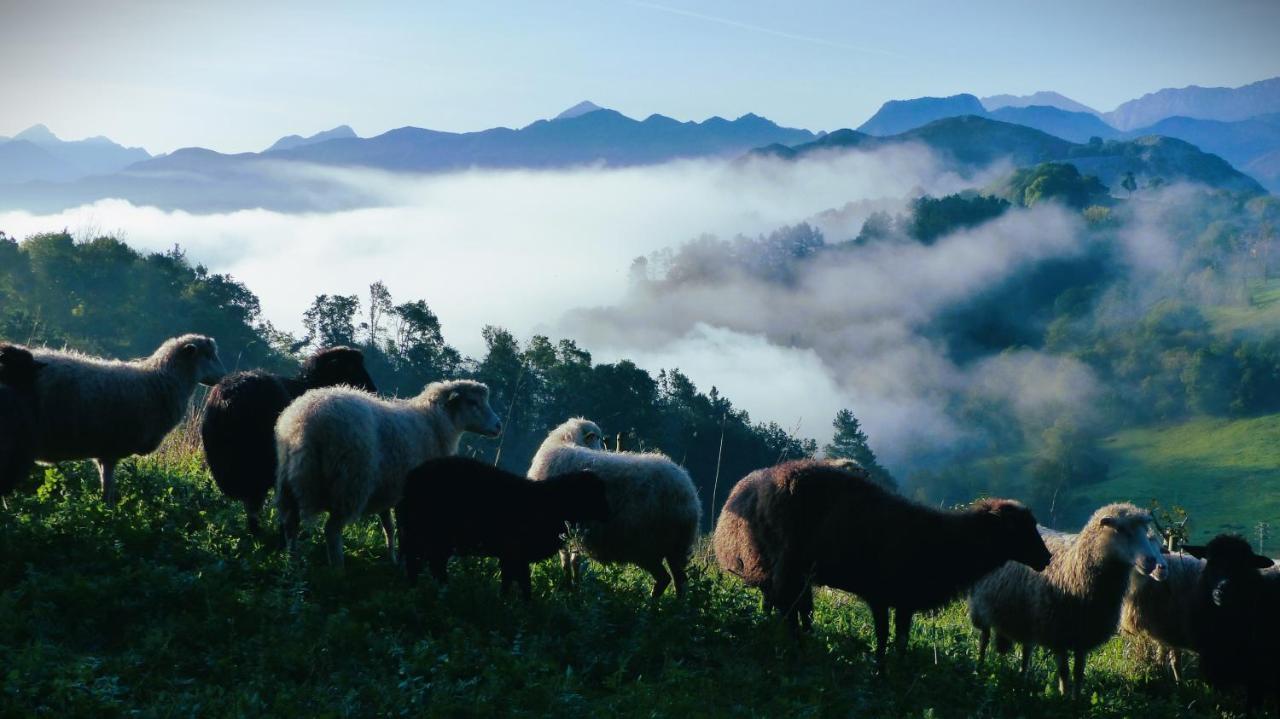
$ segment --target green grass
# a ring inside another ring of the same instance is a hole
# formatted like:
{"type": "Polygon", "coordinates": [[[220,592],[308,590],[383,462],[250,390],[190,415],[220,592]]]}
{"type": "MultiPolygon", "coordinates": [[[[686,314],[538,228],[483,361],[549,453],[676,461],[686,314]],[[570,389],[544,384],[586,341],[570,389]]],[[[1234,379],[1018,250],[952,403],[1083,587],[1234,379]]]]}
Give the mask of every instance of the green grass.
{"type": "Polygon", "coordinates": [[[374,521],[349,529],[346,573],[326,568],[314,525],[304,537],[302,557],[291,560],[246,538],[240,509],[216,493],[198,462],[173,459],[126,461],[120,473],[121,504],[108,510],[95,497],[94,475],[86,464],[69,464],[45,471],[39,487],[18,496],[0,519],[0,716],[184,717],[261,716],[665,716],[1076,717],[1221,716],[1220,700],[1193,679],[1177,687],[1117,638],[1092,657],[1084,698],[1074,703],[1050,692],[1050,662],[1040,656],[1031,680],[1020,679],[1012,665],[974,667],[975,643],[961,603],[918,622],[908,651],[879,675],[869,661],[870,619],[864,604],[840,593],[820,593],[814,634],[796,642],[760,609],[757,595],[698,561],[687,598],[666,597],[654,608],[646,598],[650,580],[633,568],[595,567],[577,593],[559,590],[551,561],[535,568],[535,599],[527,604],[500,596],[493,562],[455,559],[454,581],[443,591],[429,581],[411,589],[386,559],[374,521]]]}
{"type": "Polygon", "coordinates": [[[1205,539],[1223,531],[1246,532],[1256,541],[1255,526],[1258,521],[1273,524],[1273,535],[1280,536],[1280,414],[1238,420],[1202,418],[1163,427],[1146,427],[1119,432],[1104,442],[1110,461],[1109,480],[1083,488],[1077,493],[1094,506],[1113,501],[1132,501],[1145,505],[1155,498],[1164,506],[1181,505],[1191,512],[1191,528],[1196,538],[1205,539]]]}
{"type": "Polygon", "coordinates": [[[1252,279],[1249,284],[1251,301],[1247,306],[1239,305],[1214,306],[1205,308],[1206,317],[1212,322],[1214,329],[1221,332],[1228,332],[1251,329],[1280,327],[1280,278],[1265,281],[1252,279]]]}

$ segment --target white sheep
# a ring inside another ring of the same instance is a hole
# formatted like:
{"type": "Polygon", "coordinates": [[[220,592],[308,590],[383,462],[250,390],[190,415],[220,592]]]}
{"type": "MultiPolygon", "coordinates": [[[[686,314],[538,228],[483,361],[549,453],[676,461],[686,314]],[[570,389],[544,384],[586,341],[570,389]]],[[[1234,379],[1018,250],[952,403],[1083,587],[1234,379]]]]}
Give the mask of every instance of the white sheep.
{"type": "MultiPolygon", "coordinates": [[[[697,492],[690,477],[684,469],[661,453],[611,452],[604,450],[600,426],[582,417],[567,421],[552,431],[537,451],[529,471],[529,477],[536,480],[579,470],[592,470],[604,481],[611,514],[608,521],[583,523],[582,545],[590,557],[602,562],[626,562],[636,564],[655,578],[653,597],[659,597],[674,579],[677,595],[683,594],[687,577],[685,569],[697,535],[701,510],[697,492]]],[[[566,566],[573,580],[577,568],[576,558],[566,558],[566,566]]]]}
{"type": "Polygon", "coordinates": [[[1158,546],[1150,536],[1151,514],[1129,503],[1117,503],[1098,509],[1077,536],[1045,530],[1041,533],[1053,556],[1048,568],[1038,573],[1020,564],[1008,563],[976,584],[969,597],[970,620],[979,631],[979,664],[983,661],[992,631],[996,634],[998,649],[1016,641],[1022,645],[1022,669],[1025,674],[1034,645],[1049,647],[1056,657],[1060,692],[1078,694],[1083,678],[1087,654],[1114,635],[1134,567],[1157,580],[1163,579],[1167,566],[1158,546]],[[1074,654],[1074,677],[1069,671],[1068,654],[1074,654]]]}
{"type": "Polygon", "coordinates": [[[1175,681],[1181,681],[1181,651],[1193,649],[1194,645],[1191,629],[1191,617],[1197,597],[1196,588],[1205,561],[1186,554],[1165,554],[1167,575],[1163,581],[1157,581],[1135,570],[1123,607],[1120,626],[1124,634],[1152,641],[1158,648],[1160,663],[1169,665],[1175,681]]]}
{"type": "Polygon", "coordinates": [[[302,518],[321,512],[328,513],[325,531],[329,561],[336,567],[343,566],[342,527],[367,514],[378,513],[391,557],[395,560],[394,531],[390,510],[401,498],[404,481],[411,470],[430,459],[454,455],[464,431],[497,437],[501,430],[501,421],[488,403],[489,387],[476,381],[456,380],[429,384],[418,396],[407,399],[383,399],[349,387],[320,388],[305,393],[282,413],[275,427],[277,462],[277,504],[288,548],[293,549],[302,518]]]}
{"type": "Polygon", "coordinates": [[[118,461],[131,455],[151,453],[184,416],[196,384],[215,385],[225,373],[214,339],[191,333],[165,342],[149,357],[132,361],[102,359],[70,351],[33,349],[32,354],[43,366],[36,383],[39,411],[35,433],[36,459],[45,462],[92,459],[98,464],[103,500],[109,504],[115,501],[114,472],[118,461]]]}

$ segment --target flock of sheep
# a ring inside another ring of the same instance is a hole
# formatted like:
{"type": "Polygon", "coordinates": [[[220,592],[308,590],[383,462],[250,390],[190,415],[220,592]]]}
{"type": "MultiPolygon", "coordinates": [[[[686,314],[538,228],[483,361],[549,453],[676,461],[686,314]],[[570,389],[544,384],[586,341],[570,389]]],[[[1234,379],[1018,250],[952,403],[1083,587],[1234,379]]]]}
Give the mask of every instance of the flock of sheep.
{"type": "MultiPolygon", "coordinates": [[[[678,596],[686,591],[687,566],[699,534],[700,500],[688,473],[664,454],[607,451],[600,426],[583,418],[570,419],[548,433],[525,478],[456,454],[463,433],[497,436],[503,429],[484,384],[464,379],[432,383],[407,400],[379,397],[358,350],[342,347],[320,351],[292,379],[255,371],[226,375],[212,338],[188,335],[168,340],[148,358],[123,363],[70,352],[0,344],[0,496],[8,495],[36,461],[95,460],[105,502],[115,501],[114,468],[121,458],[153,451],[184,416],[197,383],[212,385],[201,426],[204,451],[215,483],[226,495],[244,504],[251,532],[259,533],[261,511],[272,488],[287,547],[294,551],[302,519],[322,513],[329,561],[341,568],[343,527],[371,514],[379,515],[392,561],[401,561],[413,581],[426,566],[438,582],[447,582],[449,557],[464,554],[498,557],[504,591],[513,585],[530,598],[530,564],[559,554],[570,585],[579,579],[578,547],[595,561],[632,563],[653,575],[655,599],[672,583],[678,596]],[[579,528],[573,551],[565,547],[566,525],[579,528]]],[[[1122,630],[1156,641],[1180,678],[1182,650],[1196,651],[1204,678],[1218,687],[1244,686],[1252,710],[1268,691],[1280,693],[1280,666],[1269,649],[1280,639],[1280,572],[1239,537],[1224,535],[1181,553],[1165,553],[1153,539],[1151,514],[1129,503],[1110,504],[1097,510],[1077,535],[1040,528],[1030,510],[1014,500],[983,499],[960,511],[935,510],[882,488],[849,460],[805,459],[757,470],[736,483],[719,517],[711,543],[721,568],[761,591],[765,607],[799,633],[812,627],[814,587],[842,589],[866,600],[874,619],[876,660],[885,661],[892,609],[896,648],[906,646],[913,616],[966,596],[982,663],[993,635],[997,653],[1019,644],[1024,673],[1036,646],[1050,650],[1056,659],[1060,692],[1078,694],[1088,653],[1122,630]]]]}

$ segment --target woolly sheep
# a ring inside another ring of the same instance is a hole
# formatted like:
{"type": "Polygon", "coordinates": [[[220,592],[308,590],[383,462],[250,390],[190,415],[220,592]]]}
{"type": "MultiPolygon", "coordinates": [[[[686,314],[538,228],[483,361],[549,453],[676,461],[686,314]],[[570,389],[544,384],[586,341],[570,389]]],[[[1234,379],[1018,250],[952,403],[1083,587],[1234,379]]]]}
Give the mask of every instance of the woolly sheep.
{"type": "Polygon", "coordinates": [[[150,357],[129,361],[106,360],[69,351],[38,349],[31,354],[44,365],[36,383],[39,411],[35,433],[36,459],[47,462],[94,459],[98,465],[103,498],[109,505],[115,501],[114,470],[120,458],[153,452],[184,415],[197,384],[214,385],[226,374],[213,339],[199,335],[189,334],[167,340],[150,357]]]}
{"type": "Polygon", "coordinates": [[[0,344],[0,500],[10,494],[18,482],[29,474],[34,464],[34,448],[33,427],[37,410],[35,384],[43,364],[36,361],[28,350],[14,345],[0,344]]]}
{"type": "Polygon", "coordinates": [[[812,625],[813,585],[842,589],[860,596],[870,605],[875,625],[877,662],[884,662],[889,632],[889,609],[895,609],[895,639],[900,649],[906,645],[914,612],[942,607],[982,577],[1011,559],[1041,569],[1049,560],[1049,553],[1037,532],[1033,514],[1016,501],[987,499],[959,512],[944,511],[918,504],[887,490],[865,476],[820,460],[795,460],[749,474],[734,486],[719,518],[713,542],[719,566],[762,591],[766,607],[780,609],[793,629],[812,625]],[[938,560],[938,547],[946,547],[946,561],[938,560]]]}
{"type": "Polygon", "coordinates": [[[302,518],[322,511],[328,514],[325,531],[329,560],[336,568],[343,565],[342,528],[367,513],[378,513],[392,560],[395,556],[391,508],[399,501],[407,474],[427,460],[455,454],[463,432],[473,432],[492,437],[501,433],[501,421],[488,403],[488,386],[468,379],[431,383],[418,396],[407,399],[383,399],[346,386],[311,390],[290,405],[281,415],[275,427],[277,455],[277,503],[288,549],[293,550],[302,518]]]}
{"type": "MultiPolygon", "coordinates": [[[[605,484],[611,514],[609,520],[584,523],[581,544],[590,557],[601,562],[625,562],[635,564],[651,574],[655,581],[652,596],[658,598],[673,581],[678,596],[683,594],[686,583],[686,567],[697,536],[701,509],[696,489],[686,471],[662,453],[611,452],[603,450],[602,431],[598,425],[584,418],[573,418],[551,431],[536,453],[529,471],[529,478],[546,481],[551,476],[587,469],[598,474],[605,484]]],[[[565,567],[570,570],[577,567],[576,561],[568,561],[565,567]]]]}
{"type": "Polygon", "coordinates": [[[339,385],[345,385],[376,394],[376,389],[364,366],[363,355],[359,350],[347,347],[334,347],[322,350],[308,359],[297,376],[292,378],[257,371],[236,373],[223,378],[212,390],[206,403],[201,428],[203,449],[214,482],[225,495],[244,503],[250,533],[258,534],[260,525],[260,513],[267,495],[276,482],[276,453],[274,427],[279,416],[290,403],[309,389],[339,385]]]}
{"type": "Polygon", "coordinates": [[[1196,599],[1191,615],[1193,641],[1200,658],[1200,669],[1209,684],[1223,690],[1243,685],[1247,691],[1246,707],[1250,716],[1261,706],[1264,690],[1277,691],[1280,700],[1280,662],[1276,655],[1280,632],[1280,617],[1275,613],[1280,605],[1280,583],[1274,573],[1262,571],[1272,567],[1272,560],[1254,553],[1248,542],[1238,535],[1217,535],[1205,546],[1186,545],[1182,549],[1193,556],[1206,560],[1196,587],[1196,599]]]}
{"type": "Polygon", "coordinates": [[[410,580],[415,581],[425,561],[439,583],[447,582],[447,560],[454,554],[498,557],[500,562],[503,591],[515,583],[526,600],[531,596],[530,564],[553,556],[562,546],[567,523],[606,520],[610,514],[604,484],[592,471],[578,471],[534,481],[468,457],[448,457],[428,461],[410,473],[396,511],[400,548],[410,580]]]}
{"type": "Polygon", "coordinates": [[[1054,556],[1045,571],[1037,573],[1015,564],[1007,564],[978,583],[971,592],[969,604],[970,619],[979,632],[979,664],[983,661],[992,631],[996,634],[999,650],[1014,640],[1022,644],[1022,670],[1027,670],[1033,645],[1045,646],[1055,653],[1060,692],[1078,694],[1082,682],[1087,654],[1115,634],[1133,568],[1162,581],[1167,566],[1157,544],[1150,537],[1151,514],[1129,503],[1119,503],[1104,506],[1095,512],[1077,536],[1045,530],[1044,538],[1054,556]],[[1074,654],[1074,683],[1069,670],[1069,654],[1074,654]]]}
{"type": "Polygon", "coordinates": [[[1122,633],[1147,640],[1157,646],[1161,665],[1168,663],[1175,681],[1181,681],[1182,669],[1181,663],[1182,651],[1194,648],[1190,623],[1196,588],[1204,561],[1186,554],[1167,554],[1163,555],[1166,563],[1166,578],[1162,581],[1157,581],[1135,569],[1123,604],[1120,625],[1122,633]]]}

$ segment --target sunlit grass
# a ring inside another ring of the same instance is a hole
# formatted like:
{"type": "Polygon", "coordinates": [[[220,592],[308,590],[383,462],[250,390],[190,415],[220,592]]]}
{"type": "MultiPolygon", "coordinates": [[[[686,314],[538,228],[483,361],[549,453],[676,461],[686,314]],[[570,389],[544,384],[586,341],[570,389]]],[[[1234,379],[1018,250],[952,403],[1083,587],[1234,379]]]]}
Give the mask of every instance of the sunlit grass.
{"type": "Polygon", "coordinates": [[[490,716],[675,716],[1072,717],[1219,716],[1218,701],[1195,679],[1176,686],[1117,639],[1092,657],[1085,696],[1077,703],[1054,695],[1050,661],[1041,655],[1029,680],[1018,677],[1013,660],[975,667],[975,642],[962,603],[918,621],[909,650],[878,675],[869,658],[872,620],[863,602],[825,590],[818,596],[816,632],[798,643],[761,611],[758,596],[707,565],[703,547],[685,601],[668,596],[654,608],[646,597],[651,580],[640,570],[595,566],[578,592],[563,591],[551,560],[535,567],[533,603],[501,597],[494,562],[462,559],[445,591],[428,581],[411,590],[388,560],[375,521],[349,528],[346,573],[330,571],[312,525],[297,561],[247,538],[241,508],[217,494],[197,456],[174,453],[122,464],[119,507],[106,510],[96,497],[96,476],[88,464],[73,463],[46,470],[38,483],[15,498],[0,525],[0,716],[490,716]]]}

